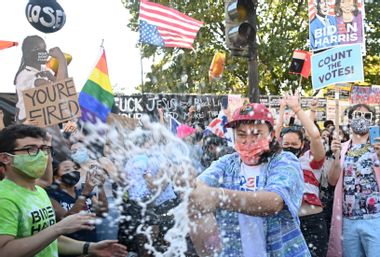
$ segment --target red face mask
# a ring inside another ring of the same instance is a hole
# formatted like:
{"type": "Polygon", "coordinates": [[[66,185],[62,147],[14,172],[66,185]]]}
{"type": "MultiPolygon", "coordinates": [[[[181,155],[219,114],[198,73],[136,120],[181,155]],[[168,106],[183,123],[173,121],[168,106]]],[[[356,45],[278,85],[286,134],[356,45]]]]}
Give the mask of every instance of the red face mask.
{"type": "Polygon", "coordinates": [[[239,143],[235,143],[235,148],[236,150],[240,155],[241,160],[247,165],[250,166],[257,165],[262,154],[268,151],[269,151],[269,142],[267,139],[261,138],[263,139],[259,139],[254,143],[245,144],[239,143]]]}

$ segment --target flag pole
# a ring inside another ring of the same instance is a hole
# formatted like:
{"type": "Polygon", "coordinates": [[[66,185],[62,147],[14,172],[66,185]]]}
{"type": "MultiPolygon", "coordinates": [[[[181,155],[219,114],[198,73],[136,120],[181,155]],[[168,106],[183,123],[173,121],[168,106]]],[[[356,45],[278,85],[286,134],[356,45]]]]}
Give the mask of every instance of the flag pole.
{"type": "Polygon", "coordinates": [[[144,82],[143,73],[144,75],[143,66],[143,59],[142,48],[141,43],[139,47],[140,51],[140,68],[141,72],[140,77],[141,75],[141,94],[144,94],[144,82]]]}
{"type": "MultiPolygon", "coordinates": [[[[338,84],[335,84],[335,133],[335,137],[339,138],[339,134],[340,118],[339,102],[340,94],[340,88],[338,84]]],[[[338,151],[335,156],[336,159],[339,159],[340,157],[340,152],[338,151]]]]}

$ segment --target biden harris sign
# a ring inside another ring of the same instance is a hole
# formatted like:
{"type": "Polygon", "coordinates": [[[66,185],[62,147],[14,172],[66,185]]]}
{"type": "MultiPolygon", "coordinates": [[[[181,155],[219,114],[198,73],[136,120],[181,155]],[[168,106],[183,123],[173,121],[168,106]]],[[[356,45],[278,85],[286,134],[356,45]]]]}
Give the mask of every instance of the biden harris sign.
{"type": "Polygon", "coordinates": [[[337,83],[364,81],[363,63],[360,44],[350,45],[337,47],[324,51],[321,53],[312,55],[311,61],[312,63],[312,84],[313,90],[321,89],[329,85],[337,83]]]}

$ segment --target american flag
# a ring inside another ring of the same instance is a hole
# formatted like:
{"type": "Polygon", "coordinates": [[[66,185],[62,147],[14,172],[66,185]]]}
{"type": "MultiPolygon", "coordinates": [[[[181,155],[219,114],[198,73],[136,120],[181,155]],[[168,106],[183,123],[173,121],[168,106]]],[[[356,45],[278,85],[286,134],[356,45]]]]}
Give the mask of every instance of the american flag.
{"type": "Polygon", "coordinates": [[[226,123],[227,125],[228,119],[223,110],[222,109],[219,113],[218,117],[217,117],[211,121],[209,125],[205,128],[204,135],[207,135],[211,133],[221,138],[225,138],[226,139],[228,143],[232,142],[231,131],[228,130],[230,129],[225,128],[226,123]]]}
{"type": "Polygon", "coordinates": [[[170,131],[175,135],[177,135],[177,130],[178,126],[182,125],[181,124],[179,121],[174,118],[170,116],[170,131]]]}
{"type": "Polygon", "coordinates": [[[140,37],[139,41],[141,42],[159,46],[170,47],[191,48],[198,31],[203,24],[203,22],[194,19],[174,9],[158,4],[150,2],[146,0],[141,0],[140,5],[139,21],[140,37]]]}

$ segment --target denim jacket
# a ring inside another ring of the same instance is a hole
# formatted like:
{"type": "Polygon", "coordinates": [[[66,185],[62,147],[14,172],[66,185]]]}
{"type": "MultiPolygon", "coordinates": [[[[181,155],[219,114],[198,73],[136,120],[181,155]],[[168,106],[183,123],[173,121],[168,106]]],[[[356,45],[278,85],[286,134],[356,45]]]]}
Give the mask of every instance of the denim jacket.
{"type": "MultiPolygon", "coordinates": [[[[275,192],[281,196],[285,204],[283,209],[277,214],[263,217],[266,242],[267,256],[274,257],[287,257],[310,256],[310,254],[299,226],[298,211],[301,204],[303,193],[304,183],[302,170],[298,159],[292,153],[286,152],[282,152],[275,156],[267,163],[263,163],[260,168],[260,176],[258,188],[268,192],[275,192]]],[[[220,187],[232,190],[240,190],[240,172],[241,162],[238,152],[224,156],[215,162],[199,176],[199,179],[208,185],[214,187],[220,187]]],[[[216,214],[223,246],[220,257],[243,257],[242,246],[240,235],[240,231],[238,213],[219,209],[216,214]]]]}

